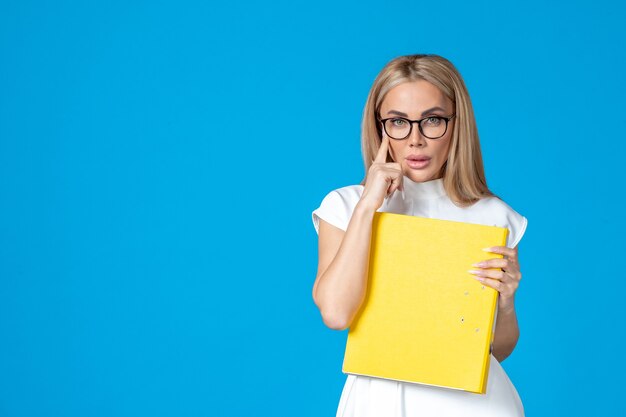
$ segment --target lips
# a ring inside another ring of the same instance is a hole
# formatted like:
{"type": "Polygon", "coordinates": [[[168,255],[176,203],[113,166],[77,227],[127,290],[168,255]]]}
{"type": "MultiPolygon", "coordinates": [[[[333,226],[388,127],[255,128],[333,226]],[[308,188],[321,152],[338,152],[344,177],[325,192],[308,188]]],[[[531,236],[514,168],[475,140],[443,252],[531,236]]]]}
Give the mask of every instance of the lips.
{"type": "Polygon", "coordinates": [[[426,161],[431,159],[430,157],[423,155],[410,155],[405,159],[409,160],[420,161],[426,161]]]}
{"type": "Polygon", "coordinates": [[[406,165],[410,168],[415,170],[419,170],[426,169],[430,164],[431,158],[425,155],[420,155],[414,154],[416,155],[410,155],[406,157],[406,165]]]}

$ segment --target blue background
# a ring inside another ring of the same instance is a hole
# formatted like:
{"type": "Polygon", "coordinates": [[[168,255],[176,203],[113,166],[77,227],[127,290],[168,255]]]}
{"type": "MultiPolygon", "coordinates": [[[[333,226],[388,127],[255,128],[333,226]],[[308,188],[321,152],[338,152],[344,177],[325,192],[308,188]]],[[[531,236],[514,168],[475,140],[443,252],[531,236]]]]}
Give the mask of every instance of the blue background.
{"type": "Polygon", "coordinates": [[[373,79],[388,60],[407,53],[437,53],[451,60],[463,75],[475,107],[488,182],[492,190],[530,221],[519,249],[523,278],[515,299],[522,338],[503,365],[519,392],[528,416],[614,415],[626,412],[621,390],[623,383],[624,297],[622,204],[626,82],[624,10],[617,2],[415,2],[411,3],[353,2],[232,2],[229,6],[204,2],[34,2],[2,0],[0,14],[0,416],[334,416],[345,377],[340,371],[347,334],[325,328],[310,295],[317,269],[317,239],[310,216],[329,190],[358,182],[364,177],[359,142],[361,113],[373,79]]]}

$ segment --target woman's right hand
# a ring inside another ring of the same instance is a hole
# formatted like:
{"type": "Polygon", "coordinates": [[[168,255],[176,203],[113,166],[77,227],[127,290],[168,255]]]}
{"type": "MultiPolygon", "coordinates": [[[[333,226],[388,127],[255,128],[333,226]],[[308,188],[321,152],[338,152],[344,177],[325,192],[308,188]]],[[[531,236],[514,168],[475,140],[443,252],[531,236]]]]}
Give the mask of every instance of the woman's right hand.
{"type": "Polygon", "coordinates": [[[365,205],[376,210],[381,207],[385,197],[390,197],[396,189],[402,190],[403,180],[403,175],[401,165],[396,162],[386,162],[389,146],[389,139],[387,135],[383,135],[382,142],[375,159],[369,169],[364,190],[361,197],[360,202],[365,205]]]}

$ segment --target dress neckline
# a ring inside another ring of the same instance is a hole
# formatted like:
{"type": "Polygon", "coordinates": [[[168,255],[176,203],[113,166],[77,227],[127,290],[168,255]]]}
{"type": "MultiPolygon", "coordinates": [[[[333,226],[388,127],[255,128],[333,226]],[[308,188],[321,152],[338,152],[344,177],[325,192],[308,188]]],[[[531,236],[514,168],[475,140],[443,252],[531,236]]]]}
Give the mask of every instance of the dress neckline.
{"type": "Polygon", "coordinates": [[[446,193],[443,182],[443,178],[435,179],[423,182],[416,182],[410,179],[407,175],[403,175],[403,185],[404,189],[402,195],[404,200],[409,199],[425,200],[438,198],[446,195],[446,193]]]}

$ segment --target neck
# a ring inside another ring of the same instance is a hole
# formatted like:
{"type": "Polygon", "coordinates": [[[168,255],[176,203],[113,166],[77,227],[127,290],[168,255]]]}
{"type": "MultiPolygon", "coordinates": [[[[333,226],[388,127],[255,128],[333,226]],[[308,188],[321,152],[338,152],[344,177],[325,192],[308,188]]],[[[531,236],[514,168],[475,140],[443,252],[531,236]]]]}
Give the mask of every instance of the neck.
{"type": "Polygon", "coordinates": [[[405,198],[420,199],[429,199],[438,198],[446,195],[445,189],[443,183],[443,178],[438,178],[420,182],[414,181],[407,176],[403,176],[403,182],[405,198]]]}

